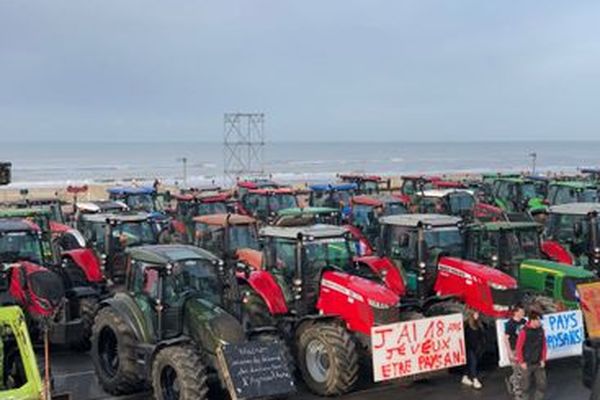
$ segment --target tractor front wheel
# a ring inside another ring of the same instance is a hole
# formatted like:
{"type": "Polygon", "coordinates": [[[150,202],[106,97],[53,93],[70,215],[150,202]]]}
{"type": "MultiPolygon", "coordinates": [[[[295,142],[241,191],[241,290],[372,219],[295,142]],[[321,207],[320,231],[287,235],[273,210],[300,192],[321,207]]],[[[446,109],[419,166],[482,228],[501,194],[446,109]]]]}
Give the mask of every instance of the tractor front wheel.
{"type": "Polygon", "coordinates": [[[309,389],[316,394],[323,396],[332,396],[341,395],[352,390],[358,380],[359,366],[358,353],[354,339],[346,329],[336,323],[315,323],[301,330],[297,335],[298,363],[303,378],[309,389]]]}
{"type": "Polygon", "coordinates": [[[208,390],[206,369],[196,349],[190,345],[167,347],[159,351],[154,360],[152,371],[152,383],[155,399],[160,400],[203,400],[207,399],[208,390]]]}
{"type": "Polygon", "coordinates": [[[140,375],[134,354],[134,349],[137,341],[127,323],[119,313],[110,307],[100,309],[97,315],[92,331],[92,343],[91,356],[99,382],[106,392],[113,395],[129,394],[138,391],[143,388],[144,382],[140,375]]]}

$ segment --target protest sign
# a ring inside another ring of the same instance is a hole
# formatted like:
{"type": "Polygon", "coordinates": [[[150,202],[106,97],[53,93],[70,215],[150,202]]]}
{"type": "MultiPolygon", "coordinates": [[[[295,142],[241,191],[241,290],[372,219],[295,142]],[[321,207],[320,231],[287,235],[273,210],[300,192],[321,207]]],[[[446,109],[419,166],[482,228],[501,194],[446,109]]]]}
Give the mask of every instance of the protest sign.
{"type": "Polygon", "coordinates": [[[590,339],[596,339],[600,338],[600,282],[590,283],[577,285],[577,291],[579,294],[581,306],[584,315],[587,331],[590,339]]]}
{"type": "MultiPolygon", "coordinates": [[[[548,314],[544,315],[542,321],[547,344],[547,358],[548,360],[580,355],[582,352],[582,343],[585,338],[584,333],[584,328],[581,311],[579,309],[570,311],[548,314]]],[[[505,335],[505,325],[508,319],[496,320],[496,329],[499,354],[499,366],[504,367],[510,365],[504,337],[505,335]]]]}
{"type": "Polygon", "coordinates": [[[418,374],[458,366],[466,363],[463,321],[461,313],[422,319],[374,327],[371,329],[372,355],[374,378],[375,382],[418,374]]]}

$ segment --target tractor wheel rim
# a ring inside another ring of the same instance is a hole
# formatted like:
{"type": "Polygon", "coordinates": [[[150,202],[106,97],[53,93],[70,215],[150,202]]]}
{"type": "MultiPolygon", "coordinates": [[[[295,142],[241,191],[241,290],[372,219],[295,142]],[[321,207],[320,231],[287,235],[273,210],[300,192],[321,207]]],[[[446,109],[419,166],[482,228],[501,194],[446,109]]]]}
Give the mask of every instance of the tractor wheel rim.
{"type": "Polygon", "coordinates": [[[312,340],[307,346],[305,358],[307,369],[312,379],[317,382],[322,383],[326,381],[331,367],[330,356],[324,343],[319,340],[312,340]]]}
{"type": "Polygon", "coordinates": [[[160,383],[162,395],[162,399],[167,400],[178,400],[180,397],[180,388],[177,373],[173,367],[169,366],[165,366],[161,372],[160,379],[160,383]]]}
{"type": "Polygon", "coordinates": [[[115,334],[113,330],[105,326],[102,330],[99,336],[99,358],[102,370],[109,376],[113,377],[117,374],[119,367],[118,342],[115,334]]]}

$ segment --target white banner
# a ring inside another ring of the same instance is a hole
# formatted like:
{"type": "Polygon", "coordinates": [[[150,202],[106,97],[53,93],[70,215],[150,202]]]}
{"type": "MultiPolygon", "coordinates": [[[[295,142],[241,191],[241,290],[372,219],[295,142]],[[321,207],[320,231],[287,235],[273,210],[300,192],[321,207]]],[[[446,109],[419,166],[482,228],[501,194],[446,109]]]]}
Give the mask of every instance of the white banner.
{"type": "MultiPolygon", "coordinates": [[[[582,345],[584,338],[584,327],[582,318],[582,314],[580,310],[569,311],[549,314],[545,314],[542,319],[547,343],[547,359],[555,359],[573,356],[577,356],[582,354],[582,345]]],[[[500,358],[498,366],[503,367],[510,365],[504,340],[506,319],[496,321],[497,340],[500,358]]]]}
{"type": "Polygon", "coordinates": [[[458,366],[466,363],[466,357],[464,339],[463,319],[461,313],[443,316],[415,320],[374,327],[371,330],[372,355],[374,378],[375,382],[418,374],[458,366]]]}

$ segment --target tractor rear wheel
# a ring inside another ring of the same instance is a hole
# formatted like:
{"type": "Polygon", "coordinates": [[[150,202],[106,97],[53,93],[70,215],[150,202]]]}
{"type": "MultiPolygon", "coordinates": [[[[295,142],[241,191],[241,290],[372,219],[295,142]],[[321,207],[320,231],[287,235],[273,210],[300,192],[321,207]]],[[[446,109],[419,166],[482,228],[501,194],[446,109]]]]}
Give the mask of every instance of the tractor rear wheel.
{"type": "Polygon", "coordinates": [[[359,372],[359,360],[355,341],[349,332],[343,327],[335,323],[314,323],[303,329],[297,334],[298,364],[304,380],[310,390],[317,395],[326,396],[342,395],[352,390],[357,381],[359,372]]]}
{"type": "Polygon", "coordinates": [[[143,387],[144,381],[140,375],[134,354],[134,350],[137,340],[126,322],[118,312],[110,307],[101,309],[97,314],[92,331],[92,359],[99,382],[106,392],[113,395],[129,394],[138,391],[143,387]]]}
{"type": "Polygon", "coordinates": [[[425,312],[426,316],[430,317],[434,316],[447,315],[457,313],[461,313],[464,317],[466,313],[466,308],[465,304],[459,302],[454,300],[448,300],[432,304],[425,312]]]}
{"type": "Polygon", "coordinates": [[[187,345],[178,345],[165,348],[159,351],[154,360],[152,368],[152,385],[154,393],[154,398],[158,400],[203,400],[207,399],[208,389],[206,368],[202,361],[199,353],[193,346],[187,345]]]}
{"type": "Polygon", "coordinates": [[[79,300],[79,312],[82,323],[82,327],[79,338],[71,344],[72,348],[78,351],[88,351],[91,347],[91,343],[90,339],[92,335],[92,328],[94,323],[94,319],[97,307],[97,302],[96,298],[89,297],[87,298],[83,298],[79,300]]]}

